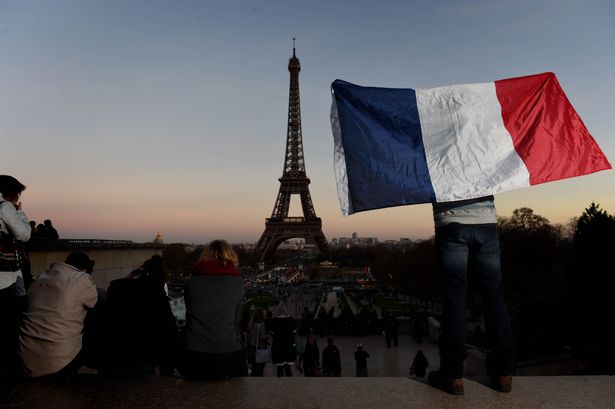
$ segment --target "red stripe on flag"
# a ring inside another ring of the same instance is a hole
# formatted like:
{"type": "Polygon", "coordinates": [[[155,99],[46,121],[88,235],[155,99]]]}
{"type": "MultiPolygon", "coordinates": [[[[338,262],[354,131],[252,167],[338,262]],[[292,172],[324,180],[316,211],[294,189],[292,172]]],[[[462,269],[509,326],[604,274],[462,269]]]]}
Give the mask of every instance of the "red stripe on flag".
{"type": "Polygon", "coordinates": [[[530,184],[533,185],[587,174],[612,168],[607,159],[568,100],[553,73],[544,73],[530,76],[495,81],[496,93],[501,106],[504,125],[512,137],[515,149],[527,167],[530,175],[530,184]]]}

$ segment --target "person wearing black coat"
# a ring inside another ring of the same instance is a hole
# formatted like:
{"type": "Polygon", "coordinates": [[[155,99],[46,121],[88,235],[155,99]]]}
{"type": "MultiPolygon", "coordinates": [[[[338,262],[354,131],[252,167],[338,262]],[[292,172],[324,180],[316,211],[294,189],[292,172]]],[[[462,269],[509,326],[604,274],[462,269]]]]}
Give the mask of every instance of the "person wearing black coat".
{"type": "Polygon", "coordinates": [[[418,377],[424,377],[426,373],[426,369],[428,366],[428,361],[426,357],[420,349],[416,354],[410,369],[410,373],[415,375],[418,377]]]}
{"type": "Polygon", "coordinates": [[[316,376],[316,372],[319,367],[319,350],[317,345],[316,338],[313,334],[308,337],[308,341],[305,347],[305,350],[301,358],[302,363],[304,372],[304,376],[308,377],[312,377],[316,376]]]}
{"type": "Polygon", "coordinates": [[[162,257],[155,255],[127,277],[112,281],[107,291],[107,300],[100,313],[101,327],[99,337],[101,341],[95,348],[100,350],[98,369],[100,373],[125,377],[152,374],[158,366],[161,374],[172,375],[176,365],[176,352],[179,347],[179,338],[175,318],[172,312],[164,287],[165,281],[162,257]]]}
{"type": "Polygon", "coordinates": [[[337,377],[341,376],[341,365],[340,352],[338,348],[333,343],[333,339],[329,337],[327,347],[323,348],[322,359],[322,368],[325,376],[333,377],[337,377]]]}
{"type": "Polygon", "coordinates": [[[276,316],[273,317],[268,325],[269,331],[272,337],[272,361],[277,367],[277,376],[292,376],[291,365],[293,365],[297,354],[295,340],[296,327],[294,319],[288,315],[288,311],[282,303],[277,310],[276,316]]]}

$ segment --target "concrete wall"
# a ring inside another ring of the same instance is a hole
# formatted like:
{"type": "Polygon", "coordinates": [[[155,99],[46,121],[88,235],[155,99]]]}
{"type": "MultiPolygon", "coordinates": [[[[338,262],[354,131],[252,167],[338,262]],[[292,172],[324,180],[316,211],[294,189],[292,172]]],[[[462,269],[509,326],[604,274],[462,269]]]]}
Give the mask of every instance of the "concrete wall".
{"type": "Polygon", "coordinates": [[[68,254],[75,251],[85,252],[95,263],[93,276],[97,286],[103,288],[107,288],[110,282],[115,279],[123,277],[141,265],[148,259],[155,254],[162,255],[162,248],[159,246],[148,247],[142,246],[141,247],[109,248],[82,248],[60,249],[43,249],[30,250],[30,258],[32,266],[32,274],[35,276],[46,270],[53,262],[64,262],[68,254]]]}

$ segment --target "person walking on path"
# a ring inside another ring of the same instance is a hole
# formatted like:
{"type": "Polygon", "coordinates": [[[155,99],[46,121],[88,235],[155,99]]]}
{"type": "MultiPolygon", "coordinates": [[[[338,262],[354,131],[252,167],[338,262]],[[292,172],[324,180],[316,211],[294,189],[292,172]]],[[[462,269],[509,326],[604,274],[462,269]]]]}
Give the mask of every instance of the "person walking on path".
{"type": "Polygon", "coordinates": [[[249,325],[248,338],[248,348],[249,352],[248,359],[252,367],[251,376],[256,377],[262,377],[266,363],[267,362],[256,362],[258,361],[256,356],[257,350],[269,348],[269,342],[266,323],[265,322],[264,313],[262,308],[257,308],[255,311],[253,316],[249,325]]]}
{"type": "Polygon", "coordinates": [[[367,360],[370,356],[368,352],[364,350],[362,344],[357,344],[356,349],[354,356],[356,365],[356,377],[368,377],[367,360]]]}
{"type": "Polygon", "coordinates": [[[333,342],[333,338],[327,338],[328,345],[323,349],[322,358],[322,367],[324,375],[330,377],[337,377],[341,376],[341,361],[340,352],[337,346],[333,342]]]}
{"type": "Polygon", "coordinates": [[[287,307],[281,303],[278,307],[276,314],[271,320],[269,327],[269,331],[272,336],[272,362],[277,366],[277,377],[288,376],[292,376],[291,364],[293,366],[297,355],[295,340],[296,327],[294,319],[288,315],[287,307]]]}
{"type": "Polygon", "coordinates": [[[308,337],[308,341],[305,347],[305,350],[301,357],[300,361],[301,361],[305,377],[312,377],[316,376],[317,371],[320,367],[319,360],[319,351],[316,338],[313,334],[308,337]]]}
{"type": "Polygon", "coordinates": [[[387,348],[391,348],[391,342],[396,348],[398,345],[398,332],[399,322],[394,315],[389,313],[385,313],[384,322],[384,327],[385,339],[387,348]]]}

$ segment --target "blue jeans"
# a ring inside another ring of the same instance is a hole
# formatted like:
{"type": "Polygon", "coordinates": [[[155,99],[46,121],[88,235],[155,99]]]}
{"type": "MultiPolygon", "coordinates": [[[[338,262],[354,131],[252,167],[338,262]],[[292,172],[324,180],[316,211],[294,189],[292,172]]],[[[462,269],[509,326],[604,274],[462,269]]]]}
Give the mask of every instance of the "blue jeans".
{"type": "Polygon", "coordinates": [[[497,228],[497,224],[463,224],[453,223],[436,228],[436,249],[440,281],[443,293],[443,306],[440,338],[438,342],[440,355],[440,371],[443,375],[456,378],[463,377],[463,364],[467,356],[465,348],[467,324],[466,319],[467,275],[469,265],[475,275],[483,305],[488,344],[491,351],[488,357],[490,375],[511,375],[513,370],[512,348],[513,349],[510,319],[503,296],[500,263],[500,248],[497,228]]]}

